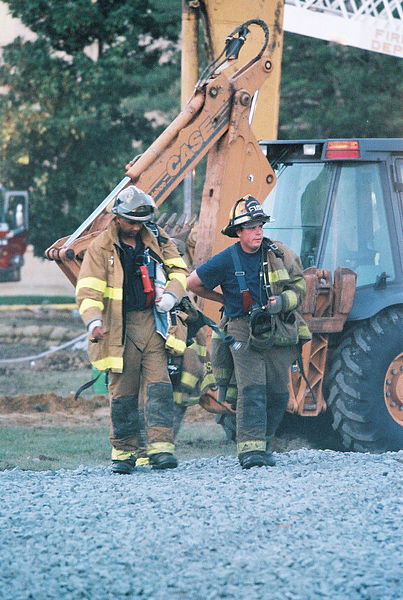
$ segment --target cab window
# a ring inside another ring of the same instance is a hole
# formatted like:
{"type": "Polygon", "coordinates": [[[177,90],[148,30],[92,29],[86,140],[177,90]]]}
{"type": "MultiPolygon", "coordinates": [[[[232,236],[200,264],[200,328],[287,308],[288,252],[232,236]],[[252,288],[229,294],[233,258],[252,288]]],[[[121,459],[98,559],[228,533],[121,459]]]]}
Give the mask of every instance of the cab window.
{"type": "Polygon", "coordinates": [[[349,267],[357,273],[357,286],[374,284],[378,276],[385,272],[391,282],[395,275],[381,179],[382,163],[325,163],[314,162],[282,164],[277,172],[277,183],[263,204],[265,212],[274,218],[276,222],[265,225],[265,237],[282,241],[301,257],[303,269],[314,265],[334,272],[339,265],[349,267]]]}
{"type": "Polygon", "coordinates": [[[381,180],[381,165],[372,163],[361,163],[356,165],[346,164],[341,167],[339,178],[332,204],[328,229],[324,239],[324,247],[319,260],[319,265],[333,271],[339,266],[349,267],[357,273],[357,286],[374,284],[378,276],[385,272],[390,282],[395,275],[381,180]]]}
{"type": "Polygon", "coordinates": [[[265,226],[265,235],[270,238],[282,241],[291,248],[300,256],[304,269],[316,264],[320,238],[327,204],[336,167],[332,164],[314,163],[295,163],[282,166],[277,173],[277,184],[263,204],[264,211],[273,217],[275,222],[265,226]]]}

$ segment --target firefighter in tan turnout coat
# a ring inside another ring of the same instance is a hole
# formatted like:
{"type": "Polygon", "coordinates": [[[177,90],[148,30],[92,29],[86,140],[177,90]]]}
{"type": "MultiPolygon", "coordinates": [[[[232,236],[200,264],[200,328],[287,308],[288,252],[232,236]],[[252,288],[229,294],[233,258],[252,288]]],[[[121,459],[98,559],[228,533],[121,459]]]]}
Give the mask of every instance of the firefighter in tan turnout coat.
{"type": "Polygon", "coordinates": [[[175,329],[172,325],[170,312],[180,301],[185,293],[187,268],[175,245],[161,228],[151,223],[156,206],[152,198],[134,186],[129,186],[118,195],[111,210],[115,216],[108,228],[95,238],[86,251],[76,287],[76,295],[80,313],[89,333],[89,357],[93,366],[102,371],[108,371],[111,420],[110,440],[112,445],[112,471],[118,473],[131,473],[135,466],[141,444],[142,418],[145,418],[147,453],[152,467],[160,470],[178,466],[174,453],[173,414],[173,390],[167,367],[167,350],[172,349],[182,353],[187,343],[175,337],[175,329]],[[139,409],[139,398],[144,398],[144,411],[139,409]]]}

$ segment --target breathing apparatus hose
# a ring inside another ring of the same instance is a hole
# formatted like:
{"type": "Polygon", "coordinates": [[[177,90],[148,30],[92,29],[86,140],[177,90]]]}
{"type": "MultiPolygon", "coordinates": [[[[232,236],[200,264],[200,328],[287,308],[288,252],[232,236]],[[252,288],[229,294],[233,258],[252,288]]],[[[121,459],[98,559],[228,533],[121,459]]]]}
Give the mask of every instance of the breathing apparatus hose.
{"type": "Polygon", "coordinates": [[[204,322],[208,326],[219,336],[223,343],[231,347],[235,347],[237,344],[233,335],[225,335],[218,325],[211,319],[202,313],[201,312],[204,322]]]}
{"type": "Polygon", "coordinates": [[[206,325],[212,329],[219,337],[223,343],[231,347],[236,348],[237,344],[233,335],[225,335],[224,333],[217,323],[208,317],[193,305],[189,298],[185,296],[178,307],[188,315],[188,327],[190,331],[190,337],[194,336],[200,328],[206,325]]]}

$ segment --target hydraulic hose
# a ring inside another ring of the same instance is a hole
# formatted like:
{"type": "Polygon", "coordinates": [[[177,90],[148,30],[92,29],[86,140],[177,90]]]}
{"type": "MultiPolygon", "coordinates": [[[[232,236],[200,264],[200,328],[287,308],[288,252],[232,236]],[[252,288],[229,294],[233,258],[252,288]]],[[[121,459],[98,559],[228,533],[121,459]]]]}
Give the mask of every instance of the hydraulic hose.
{"type": "Polygon", "coordinates": [[[246,40],[246,37],[249,32],[248,25],[257,25],[264,31],[265,39],[262,47],[258,54],[256,55],[255,60],[259,60],[268,45],[269,39],[269,29],[267,25],[263,20],[257,19],[251,19],[236,27],[236,28],[227,36],[224,49],[222,51],[215,59],[208,64],[202,73],[196,85],[196,88],[200,87],[207,79],[228,60],[237,59],[240,50],[246,40]]]}

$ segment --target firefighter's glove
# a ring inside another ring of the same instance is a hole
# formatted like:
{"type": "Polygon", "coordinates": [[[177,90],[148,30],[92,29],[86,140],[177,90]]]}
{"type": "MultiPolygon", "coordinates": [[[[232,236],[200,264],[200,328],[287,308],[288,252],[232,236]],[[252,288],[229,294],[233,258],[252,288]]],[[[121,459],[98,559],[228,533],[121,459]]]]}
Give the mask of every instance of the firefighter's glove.
{"type": "Polygon", "coordinates": [[[280,313],[283,309],[283,305],[284,305],[283,299],[281,295],[276,295],[278,296],[273,296],[269,298],[269,301],[267,307],[269,314],[276,314],[280,313]]]}
{"type": "Polygon", "coordinates": [[[155,305],[157,311],[161,313],[165,313],[170,311],[175,305],[177,301],[177,300],[172,294],[165,292],[164,292],[161,297],[161,298],[155,305]]]}

